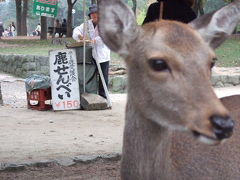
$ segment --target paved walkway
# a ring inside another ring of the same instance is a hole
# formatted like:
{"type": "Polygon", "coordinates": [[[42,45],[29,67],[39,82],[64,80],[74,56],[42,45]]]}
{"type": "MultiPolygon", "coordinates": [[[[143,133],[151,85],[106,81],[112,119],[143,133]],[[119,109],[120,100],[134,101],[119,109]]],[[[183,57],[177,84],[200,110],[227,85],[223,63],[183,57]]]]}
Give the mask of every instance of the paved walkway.
{"type": "MultiPolygon", "coordinates": [[[[30,163],[53,160],[57,159],[68,165],[69,156],[72,160],[75,156],[75,159],[88,156],[96,156],[101,155],[121,153],[122,141],[122,136],[124,121],[124,113],[126,101],[126,94],[111,94],[111,98],[113,103],[113,107],[111,110],[97,111],[80,111],[80,110],[56,112],[50,111],[40,111],[30,110],[26,108],[26,99],[24,83],[23,79],[13,77],[7,74],[0,73],[0,82],[1,82],[4,106],[0,106],[0,169],[5,167],[10,164],[15,164],[30,163]]],[[[219,97],[235,94],[240,94],[240,86],[233,87],[215,89],[219,97]]]]}

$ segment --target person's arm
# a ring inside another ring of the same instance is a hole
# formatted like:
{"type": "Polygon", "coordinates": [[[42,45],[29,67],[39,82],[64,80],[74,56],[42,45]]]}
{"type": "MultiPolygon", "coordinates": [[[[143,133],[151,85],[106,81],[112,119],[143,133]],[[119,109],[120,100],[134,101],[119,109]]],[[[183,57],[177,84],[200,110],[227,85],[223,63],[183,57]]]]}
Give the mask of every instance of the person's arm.
{"type": "Polygon", "coordinates": [[[81,25],[75,28],[74,27],[72,38],[77,41],[84,39],[83,38],[83,24],[81,24],[81,25]]]}
{"type": "Polygon", "coordinates": [[[95,30],[94,40],[93,38],[91,41],[93,44],[104,45],[104,42],[103,42],[101,37],[99,36],[98,27],[96,27],[95,30]]]}

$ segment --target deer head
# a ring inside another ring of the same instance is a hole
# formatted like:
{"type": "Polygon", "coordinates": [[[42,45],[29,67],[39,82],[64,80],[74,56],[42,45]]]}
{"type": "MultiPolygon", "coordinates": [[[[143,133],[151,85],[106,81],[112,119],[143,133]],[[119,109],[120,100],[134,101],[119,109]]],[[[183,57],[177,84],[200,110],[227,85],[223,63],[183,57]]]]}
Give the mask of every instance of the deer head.
{"type": "MultiPolygon", "coordinates": [[[[136,25],[135,18],[131,10],[122,2],[118,0],[101,0],[99,3],[99,28],[100,34],[104,42],[114,51],[124,58],[128,68],[128,107],[125,113],[130,114],[138,113],[146,120],[154,122],[160,126],[176,129],[189,130],[199,139],[211,143],[218,143],[223,139],[231,136],[234,124],[226,108],[224,107],[216,96],[211,86],[211,69],[216,58],[213,49],[220,45],[226,39],[226,35],[231,33],[240,19],[240,0],[238,0],[226,7],[218,11],[195,20],[189,25],[177,22],[164,20],[147,24],[141,27],[136,25]]],[[[127,115],[127,121],[134,121],[134,115],[127,115]]]]}

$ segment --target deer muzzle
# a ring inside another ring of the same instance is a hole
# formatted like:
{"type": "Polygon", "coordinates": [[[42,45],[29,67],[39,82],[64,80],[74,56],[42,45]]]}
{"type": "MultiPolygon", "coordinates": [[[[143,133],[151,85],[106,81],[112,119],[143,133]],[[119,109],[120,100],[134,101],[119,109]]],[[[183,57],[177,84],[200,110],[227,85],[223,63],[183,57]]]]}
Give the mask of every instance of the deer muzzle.
{"type": "Polygon", "coordinates": [[[222,140],[228,138],[233,134],[234,122],[231,118],[232,117],[226,116],[228,117],[217,116],[219,115],[214,115],[210,117],[210,121],[213,127],[213,129],[214,133],[218,140],[222,140]]]}
{"type": "Polygon", "coordinates": [[[212,135],[210,135],[210,134],[200,130],[200,131],[196,129],[197,130],[192,130],[193,134],[199,141],[203,143],[212,145],[216,145],[222,142],[222,140],[229,138],[233,134],[234,122],[231,118],[231,117],[228,116],[212,115],[209,119],[210,122],[212,127],[212,135]]]}

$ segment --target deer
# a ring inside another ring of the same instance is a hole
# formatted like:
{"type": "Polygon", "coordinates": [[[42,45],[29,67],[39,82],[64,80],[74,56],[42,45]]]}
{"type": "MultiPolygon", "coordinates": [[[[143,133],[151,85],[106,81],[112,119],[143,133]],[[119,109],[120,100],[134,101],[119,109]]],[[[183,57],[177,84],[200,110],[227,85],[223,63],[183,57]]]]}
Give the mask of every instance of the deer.
{"type": "Polygon", "coordinates": [[[128,80],[127,101],[125,119],[121,165],[121,180],[235,180],[240,179],[240,131],[239,127],[240,109],[240,95],[225,97],[221,100],[217,97],[211,84],[211,70],[216,60],[214,49],[221,45],[233,31],[236,26],[240,21],[240,0],[236,0],[230,4],[214,12],[200,17],[187,24],[174,21],[163,20],[146,24],[138,27],[131,9],[120,0],[102,0],[98,1],[99,9],[99,19],[98,26],[101,37],[106,45],[124,59],[127,67],[128,80]]]}

